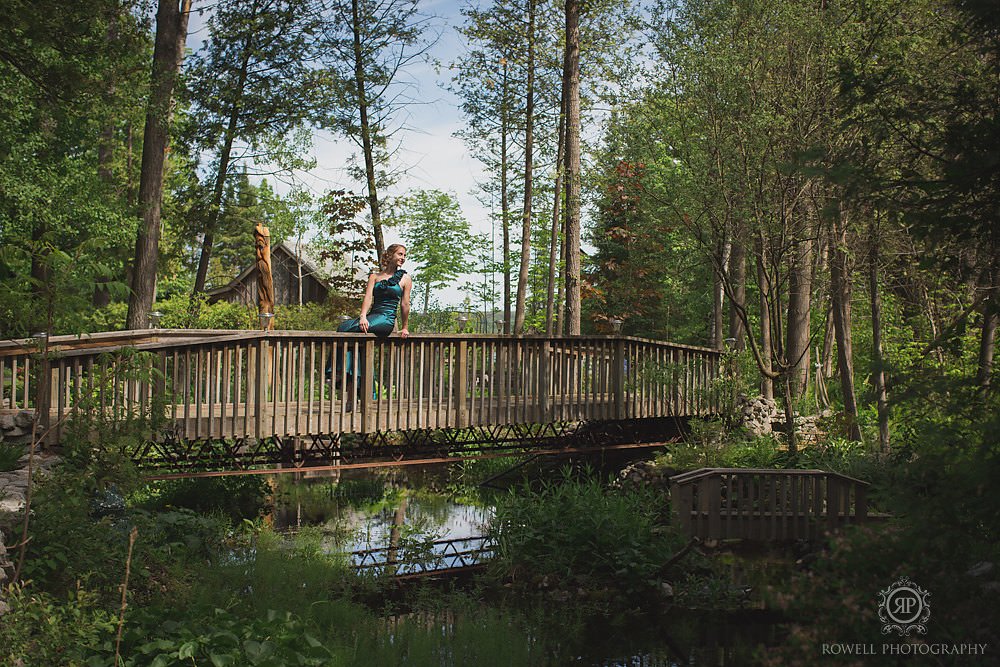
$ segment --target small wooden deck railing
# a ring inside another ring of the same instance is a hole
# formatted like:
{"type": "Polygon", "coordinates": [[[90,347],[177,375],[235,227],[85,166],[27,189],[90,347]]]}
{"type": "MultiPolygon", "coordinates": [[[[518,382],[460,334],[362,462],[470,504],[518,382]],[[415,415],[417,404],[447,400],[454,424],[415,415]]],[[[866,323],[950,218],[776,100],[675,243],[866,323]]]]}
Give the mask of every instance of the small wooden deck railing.
{"type": "Polygon", "coordinates": [[[191,440],[467,427],[480,425],[703,415],[718,411],[713,379],[718,376],[718,351],[626,337],[509,337],[474,335],[414,335],[407,339],[321,332],[183,331],[150,330],[78,337],[49,338],[44,355],[33,340],[0,344],[0,411],[37,410],[57,440],[67,417],[82,413],[109,418],[155,413],[166,416],[165,436],[191,440]]]}
{"type": "Polygon", "coordinates": [[[690,535],[705,539],[743,539],[773,541],[817,538],[825,532],[847,525],[867,521],[867,483],[836,473],[813,470],[742,469],[714,468],[697,470],[672,477],[670,481],[672,511],[681,528],[690,535]]]}

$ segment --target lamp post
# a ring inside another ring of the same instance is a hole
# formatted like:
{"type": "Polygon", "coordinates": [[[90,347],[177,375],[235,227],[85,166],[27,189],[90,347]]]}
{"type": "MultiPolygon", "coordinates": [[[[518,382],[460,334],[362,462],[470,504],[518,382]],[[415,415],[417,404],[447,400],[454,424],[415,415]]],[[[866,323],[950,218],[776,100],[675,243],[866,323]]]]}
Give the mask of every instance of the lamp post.
{"type": "Polygon", "coordinates": [[[149,327],[153,329],[158,329],[159,327],[160,320],[163,314],[161,311],[152,311],[148,313],[149,323],[149,327]]]}
{"type": "Polygon", "coordinates": [[[623,319],[615,317],[608,320],[610,325],[611,325],[613,332],[616,336],[620,334],[622,329],[623,323],[623,319]]]}
{"type": "Polygon", "coordinates": [[[267,312],[263,312],[259,314],[262,330],[266,331],[270,329],[271,322],[275,316],[273,313],[267,312]]]}
{"type": "Polygon", "coordinates": [[[466,325],[468,321],[468,317],[464,314],[460,314],[457,319],[458,325],[458,333],[464,333],[466,325]]]}

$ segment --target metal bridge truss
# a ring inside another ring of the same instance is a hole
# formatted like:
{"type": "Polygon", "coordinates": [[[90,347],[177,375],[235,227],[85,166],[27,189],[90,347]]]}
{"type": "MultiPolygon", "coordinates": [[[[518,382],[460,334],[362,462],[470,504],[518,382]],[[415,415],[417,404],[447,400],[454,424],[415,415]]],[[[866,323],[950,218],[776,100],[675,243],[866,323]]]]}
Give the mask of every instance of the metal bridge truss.
{"type": "Polygon", "coordinates": [[[276,465],[299,468],[323,465],[348,465],[380,461],[391,462],[442,459],[447,457],[485,455],[515,450],[536,453],[555,453],[568,449],[585,449],[641,443],[667,442],[683,433],[686,419],[666,417],[625,420],[586,421],[478,426],[461,429],[428,429],[357,434],[345,433],[298,436],[273,436],[268,438],[206,439],[186,440],[166,434],[158,440],[127,447],[123,453],[141,468],[149,470],[197,470],[242,469],[276,465]]]}

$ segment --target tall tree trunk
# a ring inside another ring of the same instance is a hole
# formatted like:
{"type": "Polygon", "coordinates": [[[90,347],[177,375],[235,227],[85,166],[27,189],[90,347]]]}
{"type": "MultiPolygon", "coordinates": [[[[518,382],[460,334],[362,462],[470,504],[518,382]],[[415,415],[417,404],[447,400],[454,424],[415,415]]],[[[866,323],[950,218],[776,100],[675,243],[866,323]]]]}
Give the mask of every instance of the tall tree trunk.
{"type": "Polygon", "coordinates": [[[793,383],[791,369],[787,369],[783,375],[784,405],[784,413],[786,432],[786,439],[788,450],[791,454],[797,454],[797,434],[795,429],[794,414],[794,402],[795,398],[793,394],[792,387],[793,383]]]}
{"type": "Polygon", "coordinates": [[[509,122],[507,102],[508,96],[508,64],[506,58],[502,58],[501,64],[503,69],[502,78],[501,129],[501,211],[502,233],[502,260],[504,285],[503,304],[504,311],[503,330],[504,335],[511,333],[512,318],[511,301],[511,274],[510,251],[509,216],[508,185],[508,142],[509,122]]]}
{"type": "MultiPolygon", "coordinates": [[[[114,153],[115,125],[113,119],[109,118],[102,127],[99,136],[97,163],[97,173],[100,180],[108,187],[113,186],[113,170],[112,166],[114,153]]],[[[110,281],[108,277],[100,277],[95,282],[92,298],[92,305],[95,309],[107,306],[112,300],[107,286],[110,281]]],[[[108,70],[109,74],[104,93],[105,112],[113,107],[116,88],[116,82],[113,76],[113,70],[108,70]]],[[[118,35],[118,7],[114,7],[110,16],[106,37],[109,43],[117,42],[118,35]]],[[[116,262],[121,258],[115,257],[116,262]]]]}
{"type": "Polygon", "coordinates": [[[723,313],[726,303],[726,290],[725,281],[729,280],[729,258],[733,248],[730,244],[728,224],[721,245],[716,249],[719,254],[716,262],[717,270],[712,273],[712,347],[721,351],[723,342],[723,313]]]}
{"type": "Polygon", "coordinates": [[[560,201],[562,196],[563,174],[563,157],[565,142],[566,91],[564,86],[561,95],[560,113],[557,138],[556,177],[554,187],[551,230],[547,295],[546,306],[546,336],[552,336],[555,330],[556,310],[556,301],[558,297],[556,293],[557,275],[562,252],[562,245],[560,241],[561,221],[560,201]]]}
{"type": "Polygon", "coordinates": [[[821,367],[819,371],[822,375],[824,380],[828,379],[833,376],[833,354],[834,328],[832,304],[832,300],[828,307],[824,327],[824,339],[820,363],[821,367]]]}
{"type": "Polygon", "coordinates": [[[172,114],[173,91],[182,61],[192,0],[159,0],[152,69],[151,88],[145,124],[139,194],[139,212],[142,219],[137,238],[130,299],[126,321],[126,329],[144,328],[155,300],[164,168],[172,114]]]}
{"type": "Polygon", "coordinates": [[[873,383],[875,391],[879,428],[879,437],[880,449],[883,454],[888,454],[890,446],[889,422],[889,412],[885,376],[885,360],[883,352],[882,335],[882,321],[881,302],[878,277],[879,254],[878,256],[879,242],[876,222],[873,215],[870,230],[870,238],[871,246],[869,272],[869,285],[873,343],[873,383]]]}
{"type": "Polygon", "coordinates": [[[986,393],[990,390],[995,347],[995,340],[997,327],[1000,322],[1000,315],[997,296],[999,290],[997,286],[1000,281],[1000,271],[996,267],[996,258],[991,256],[989,266],[984,272],[984,288],[989,290],[989,296],[984,300],[982,312],[983,318],[980,339],[980,347],[978,361],[976,382],[981,392],[986,393]]]}
{"type": "Polygon", "coordinates": [[[380,212],[380,204],[378,195],[371,127],[368,115],[369,111],[366,89],[367,84],[361,42],[361,22],[359,0],[352,0],[352,24],[355,73],[355,81],[360,121],[360,128],[365,164],[369,209],[373,227],[377,256],[380,262],[385,249],[380,212]]]}
{"type": "MultiPolygon", "coordinates": [[[[564,214],[559,220],[560,228],[562,235],[559,252],[560,252],[558,266],[560,271],[557,283],[555,329],[555,335],[562,336],[566,334],[566,302],[565,298],[566,278],[566,267],[567,263],[566,254],[567,245],[566,230],[566,219],[564,214]]],[[[563,208],[566,208],[565,204],[566,190],[564,181],[563,194],[563,208]]]]}
{"type": "Polygon", "coordinates": [[[242,95],[248,74],[253,34],[248,33],[243,48],[243,58],[236,90],[236,98],[231,109],[219,158],[219,164],[214,185],[212,199],[209,205],[209,211],[203,236],[202,247],[194,285],[193,293],[197,294],[204,291],[214,243],[214,239],[223,206],[223,200],[233,146],[241,114],[242,95]]]}
{"type": "MultiPolygon", "coordinates": [[[[746,249],[739,235],[735,235],[731,252],[728,271],[733,293],[732,299],[739,308],[745,308],[746,304],[746,249]]],[[[731,305],[729,311],[729,318],[728,337],[734,339],[734,349],[741,352],[745,347],[743,322],[738,313],[738,308],[731,305]]]]}
{"type": "Polygon", "coordinates": [[[524,328],[526,295],[529,270],[531,245],[530,241],[532,205],[533,132],[534,92],[535,0],[528,0],[528,25],[527,84],[525,120],[525,155],[521,247],[521,252],[515,310],[514,331],[515,335],[522,335],[524,328]]]}
{"type": "Polygon", "coordinates": [[[774,394],[773,380],[767,374],[772,371],[773,350],[771,326],[771,314],[772,292],[766,271],[763,240],[758,236],[756,243],[756,269],[758,286],[759,302],[761,363],[762,369],[761,392],[763,397],[767,399],[774,399],[774,394]]]}
{"type": "Polygon", "coordinates": [[[580,98],[580,30],[579,26],[580,0],[566,0],[565,9],[566,31],[566,54],[564,72],[564,82],[567,92],[567,124],[566,161],[567,196],[566,237],[566,315],[568,335],[579,335],[581,330],[581,280],[580,233],[581,203],[580,199],[581,181],[581,157],[580,134],[581,115],[580,98]]]}
{"type": "Polygon", "coordinates": [[[807,388],[809,379],[810,347],[811,285],[813,250],[813,241],[807,238],[799,241],[793,248],[789,273],[788,304],[788,319],[786,331],[785,359],[790,368],[791,379],[790,384],[793,398],[799,398],[807,388]]]}
{"type": "Polygon", "coordinates": [[[833,305],[833,315],[838,356],[838,365],[845,412],[847,435],[851,440],[860,441],[861,435],[857,417],[857,407],[854,380],[853,365],[851,301],[851,284],[848,263],[846,226],[846,214],[841,203],[841,211],[833,218],[832,229],[830,267],[831,275],[831,293],[833,305]]]}

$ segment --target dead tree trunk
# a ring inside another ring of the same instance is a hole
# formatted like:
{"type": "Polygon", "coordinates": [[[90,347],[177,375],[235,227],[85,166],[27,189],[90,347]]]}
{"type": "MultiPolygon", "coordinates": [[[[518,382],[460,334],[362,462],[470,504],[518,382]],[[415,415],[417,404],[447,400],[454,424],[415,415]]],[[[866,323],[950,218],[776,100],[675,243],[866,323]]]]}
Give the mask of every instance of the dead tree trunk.
{"type": "Polygon", "coordinates": [[[265,322],[264,329],[269,330],[273,329],[273,319],[275,304],[270,248],[270,237],[268,228],[259,223],[255,227],[254,232],[256,255],[256,266],[258,273],[258,299],[259,311],[260,315],[270,314],[272,317],[260,318],[265,322]]]}

